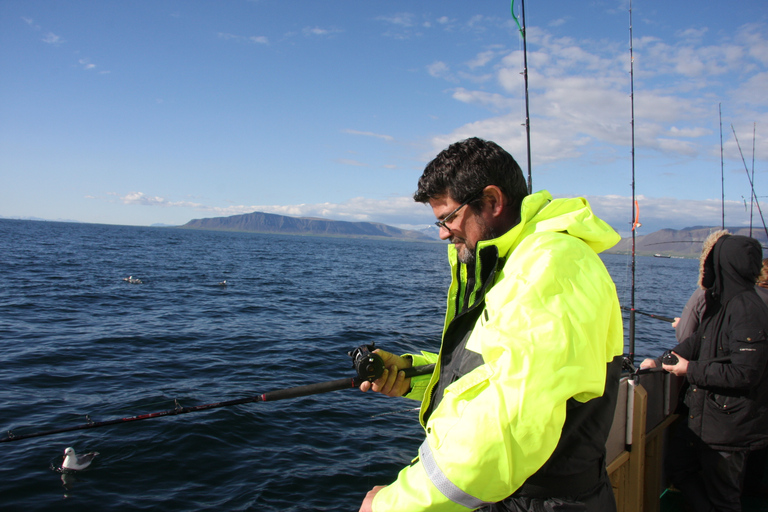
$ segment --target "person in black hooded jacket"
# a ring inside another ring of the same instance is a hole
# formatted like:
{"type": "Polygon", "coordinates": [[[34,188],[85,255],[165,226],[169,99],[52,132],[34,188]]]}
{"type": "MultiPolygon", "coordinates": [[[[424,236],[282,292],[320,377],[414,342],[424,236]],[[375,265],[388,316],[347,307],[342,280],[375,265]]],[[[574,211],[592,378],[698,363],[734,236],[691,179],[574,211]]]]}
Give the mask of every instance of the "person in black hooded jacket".
{"type": "Polygon", "coordinates": [[[762,248],[756,240],[745,236],[725,235],[718,238],[702,262],[701,283],[706,289],[706,307],[699,328],[671,351],[679,358],[675,365],[663,365],[663,369],[687,379],[684,402],[680,411],[682,419],[670,443],[667,460],[667,468],[672,482],[685,496],[697,512],[712,511],[741,511],[740,499],[746,459],[749,452],[768,446],[768,308],[755,291],[755,283],[761,270],[762,248]]]}

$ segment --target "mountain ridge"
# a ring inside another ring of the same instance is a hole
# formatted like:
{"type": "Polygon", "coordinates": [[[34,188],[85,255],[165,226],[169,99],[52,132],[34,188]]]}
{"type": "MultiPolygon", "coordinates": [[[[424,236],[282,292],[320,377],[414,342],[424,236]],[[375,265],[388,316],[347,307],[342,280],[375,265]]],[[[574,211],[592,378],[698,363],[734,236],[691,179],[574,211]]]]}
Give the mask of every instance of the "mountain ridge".
{"type": "Polygon", "coordinates": [[[434,238],[418,231],[401,229],[381,223],[341,221],[317,218],[301,217],[292,217],[262,212],[250,213],[224,217],[194,219],[179,227],[185,229],[195,229],[229,231],[298,235],[333,236],[364,238],[381,238],[416,241],[434,241],[434,238]]]}
{"type": "MultiPolygon", "coordinates": [[[[403,229],[381,223],[342,221],[311,217],[293,217],[262,212],[253,212],[234,216],[194,219],[179,227],[183,229],[196,229],[294,235],[304,235],[405,240],[414,241],[439,241],[438,232],[430,226],[421,231],[403,229]]],[[[721,228],[713,226],[694,226],[678,230],[667,228],[635,237],[635,254],[641,256],[650,256],[657,255],[673,257],[698,258],[704,241],[710,233],[721,228]]],[[[612,254],[630,254],[632,250],[632,237],[623,237],[618,244],[606,252],[612,254]]],[[[757,239],[765,246],[768,242],[763,230],[752,228],[752,236],[757,239]]],[[[749,227],[727,227],[732,234],[749,236],[749,227]]]]}
{"type": "MultiPolygon", "coordinates": [[[[666,228],[644,235],[635,236],[635,254],[642,256],[657,255],[674,257],[699,258],[703,243],[710,233],[721,229],[721,226],[695,226],[678,230],[666,228]]],[[[630,254],[632,250],[632,237],[622,238],[618,244],[606,252],[613,254],[630,254]]],[[[752,237],[756,239],[765,247],[768,242],[764,230],[752,227],[752,237]]],[[[732,235],[750,236],[748,227],[725,227],[732,235]]]]}

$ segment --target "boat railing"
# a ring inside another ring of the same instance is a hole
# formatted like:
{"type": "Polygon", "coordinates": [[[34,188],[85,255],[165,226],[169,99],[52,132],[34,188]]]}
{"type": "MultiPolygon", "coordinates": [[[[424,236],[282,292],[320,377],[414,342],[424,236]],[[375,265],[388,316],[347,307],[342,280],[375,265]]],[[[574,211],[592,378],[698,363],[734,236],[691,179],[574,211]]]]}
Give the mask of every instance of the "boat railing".
{"type": "Polygon", "coordinates": [[[674,413],[681,380],[665,372],[659,372],[622,377],[613,424],[606,445],[608,472],[617,502],[618,512],[659,512],[660,496],[666,486],[666,481],[663,469],[663,458],[668,429],[677,417],[674,413]]]}

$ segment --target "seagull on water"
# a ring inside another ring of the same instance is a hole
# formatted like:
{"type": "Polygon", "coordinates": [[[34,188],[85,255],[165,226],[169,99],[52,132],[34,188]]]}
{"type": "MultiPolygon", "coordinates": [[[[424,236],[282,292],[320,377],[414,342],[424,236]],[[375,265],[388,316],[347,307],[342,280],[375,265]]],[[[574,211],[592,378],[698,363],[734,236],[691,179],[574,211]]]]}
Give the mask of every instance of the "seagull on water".
{"type": "Polygon", "coordinates": [[[123,278],[123,280],[129,283],[134,284],[142,284],[142,281],[138,278],[134,278],[131,276],[127,277],[129,278],[123,278]]]}
{"type": "Polygon", "coordinates": [[[62,469],[77,470],[82,470],[88,467],[96,456],[99,455],[99,452],[92,452],[82,455],[77,455],[73,447],[67,447],[64,453],[64,459],[62,465],[62,469]]]}

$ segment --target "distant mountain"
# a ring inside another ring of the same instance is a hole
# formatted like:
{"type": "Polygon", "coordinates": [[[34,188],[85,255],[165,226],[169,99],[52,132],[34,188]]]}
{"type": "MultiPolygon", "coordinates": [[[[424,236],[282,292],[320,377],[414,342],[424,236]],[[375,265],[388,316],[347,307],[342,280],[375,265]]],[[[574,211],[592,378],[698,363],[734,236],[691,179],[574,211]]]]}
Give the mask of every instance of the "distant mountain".
{"type": "Polygon", "coordinates": [[[421,241],[430,241],[435,240],[426,234],[410,230],[405,230],[379,223],[338,221],[316,218],[298,218],[260,212],[254,212],[249,214],[213,218],[197,219],[192,220],[180,228],[187,229],[220,230],[229,231],[303,235],[332,236],[367,238],[382,238],[421,241]]]}
{"type": "MultiPolygon", "coordinates": [[[[637,255],[645,256],[658,254],[664,256],[699,258],[703,243],[709,234],[720,229],[720,227],[710,227],[696,226],[678,230],[664,229],[645,235],[635,236],[635,251],[637,255]]],[[[617,254],[629,254],[632,250],[632,237],[623,238],[618,244],[607,252],[617,254]]],[[[752,237],[758,239],[765,248],[768,243],[764,230],[753,227],[752,232],[752,237]]],[[[749,228],[727,228],[729,232],[736,235],[749,236],[749,228]]]]}

